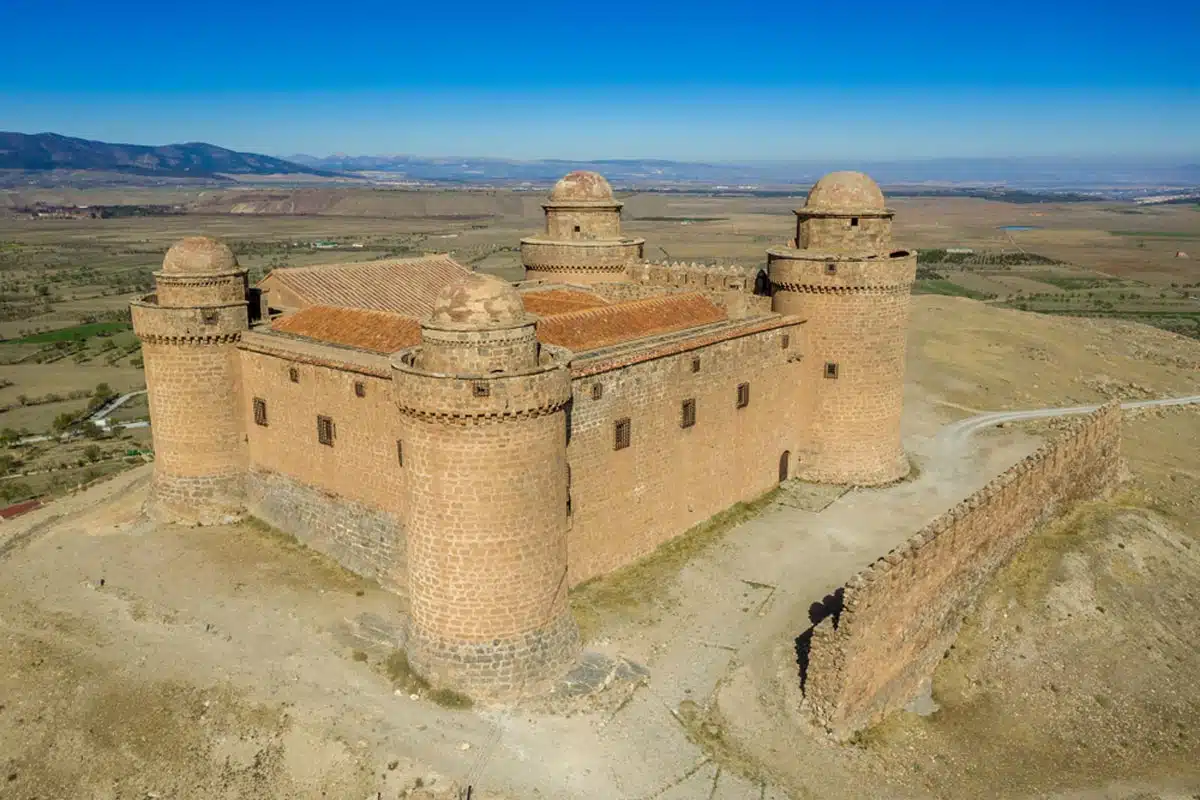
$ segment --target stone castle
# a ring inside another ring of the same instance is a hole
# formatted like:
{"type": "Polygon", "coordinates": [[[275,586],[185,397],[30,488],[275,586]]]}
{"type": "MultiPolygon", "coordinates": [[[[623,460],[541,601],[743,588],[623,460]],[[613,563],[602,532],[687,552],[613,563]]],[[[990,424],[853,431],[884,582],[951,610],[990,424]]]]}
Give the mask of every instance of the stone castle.
{"type": "Polygon", "coordinates": [[[508,698],[560,673],[577,655],[578,635],[567,605],[568,588],[632,562],[737,502],[756,498],[788,478],[868,487],[895,482],[909,470],[900,439],[906,324],[916,256],[891,244],[892,216],[876,183],[862,173],[834,173],[817,182],[798,211],[794,240],[767,253],[766,282],[732,267],[646,263],[642,240],[621,235],[620,204],[601,175],[575,171],[558,182],[545,205],[546,232],[520,242],[527,279],[515,284],[469,270],[445,256],[273,270],[254,288],[229,248],[209,238],[185,238],[167,252],[154,293],[132,304],[133,323],[143,347],[156,457],[150,512],[166,521],[213,525],[251,513],[396,592],[408,602],[404,645],[412,668],[431,682],[482,697],[508,698]]]}

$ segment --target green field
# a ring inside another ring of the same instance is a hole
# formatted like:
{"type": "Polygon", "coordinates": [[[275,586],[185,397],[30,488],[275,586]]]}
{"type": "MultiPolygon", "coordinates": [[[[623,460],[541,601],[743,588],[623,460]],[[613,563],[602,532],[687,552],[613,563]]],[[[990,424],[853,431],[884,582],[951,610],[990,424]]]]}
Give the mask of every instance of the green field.
{"type": "Polygon", "coordinates": [[[124,322],[96,322],[43,332],[12,340],[7,343],[20,344],[44,344],[65,341],[83,341],[95,336],[109,335],[130,330],[131,324],[124,322]]]}
{"type": "Polygon", "coordinates": [[[987,295],[972,290],[945,279],[920,279],[914,284],[914,294],[933,294],[964,297],[972,299],[984,299],[987,295]]]}

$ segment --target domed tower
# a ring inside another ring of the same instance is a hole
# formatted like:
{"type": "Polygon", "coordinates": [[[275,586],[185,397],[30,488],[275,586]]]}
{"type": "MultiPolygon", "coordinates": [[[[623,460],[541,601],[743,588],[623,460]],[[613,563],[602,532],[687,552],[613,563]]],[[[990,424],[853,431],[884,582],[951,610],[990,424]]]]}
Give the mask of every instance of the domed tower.
{"type": "Polygon", "coordinates": [[[216,525],[236,517],[243,508],[243,478],[246,456],[239,400],[237,343],[249,326],[247,275],[228,246],[207,237],[189,237],[170,248],[156,277],[156,293],[132,303],[132,319],[135,333],[141,340],[155,454],[154,476],[148,510],[161,520],[216,525]]]}
{"type": "Polygon", "coordinates": [[[796,238],[791,247],[768,250],[768,273],[775,311],[806,318],[805,380],[810,386],[811,409],[803,423],[808,430],[806,452],[798,454],[799,476],[811,481],[868,486],[890,483],[905,476],[910,466],[901,446],[900,426],[905,366],[905,345],[911,288],[916,270],[916,256],[891,244],[891,225],[894,212],[886,208],[882,192],[872,179],[858,172],[836,172],[823,177],[811,190],[803,208],[797,210],[796,238]]]}
{"type": "Polygon", "coordinates": [[[582,283],[625,280],[627,265],[641,259],[645,239],[622,237],[620,230],[620,211],[624,203],[615,200],[609,181],[597,173],[588,171],[573,171],[559,180],[543,207],[546,215],[546,228],[544,236],[521,239],[521,253],[527,280],[546,279],[582,283]]]}
{"type": "Polygon", "coordinates": [[[579,634],[567,606],[567,511],[566,406],[570,398],[569,351],[537,343],[534,324],[513,286],[497,278],[476,273],[442,290],[422,328],[422,344],[393,355],[393,375],[401,422],[401,438],[397,445],[408,493],[407,554],[411,615],[407,647],[411,667],[433,684],[452,687],[477,696],[503,698],[555,673],[574,658],[579,634]]]}

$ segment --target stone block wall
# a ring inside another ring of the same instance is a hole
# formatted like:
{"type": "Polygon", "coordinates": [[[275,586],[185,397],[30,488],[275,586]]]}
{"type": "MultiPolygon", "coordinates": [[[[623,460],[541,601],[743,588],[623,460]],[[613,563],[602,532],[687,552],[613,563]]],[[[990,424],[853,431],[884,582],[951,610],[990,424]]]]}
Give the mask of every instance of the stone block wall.
{"type": "Polygon", "coordinates": [[[378,581],[381,585],[403,597],[408,595],[406,575],[406,546],[402,521],[395,515],[328,492],[277,473],[252,468],[246,478],[247,509],[256,517],[289,534],[312,549],[329,556],[351,572],[378,581]]]}
{"type": "Polygon", "coordinates": [[[990,578],[1004,565],[1038,525],[1065,511],[1071,504],[1099,495],[1118,481],[1121,414],[1118,404],[1097,410],[934,521],[845,584],[841,612],[828,617],[813,627],[805,672],[803,708],[812,720],[841,740],[909,703],[932,673],[957,635],[962,619],[990,578]]]}
{"type": "Polygon", "coordinates": [[[798,322],[700,347],[690,346],[651,360],[595,366],[585,359],[575,363],[567,454],[571,479],[570,579],[573,585],[633,562],[693,526],[736,503],[755,498],[779,483],[779,461],[786,451],[789,468],[800,445],[798,417],[803,413],[798,322]],[[624,418],[630,421],[630,445],[617,450],[615,424],[624,418]],[[695,401],[695,425],[681,428],[684,400],[695,401]],[[749,384],[748,405],[738,408],[738,385],[749,384]]]}

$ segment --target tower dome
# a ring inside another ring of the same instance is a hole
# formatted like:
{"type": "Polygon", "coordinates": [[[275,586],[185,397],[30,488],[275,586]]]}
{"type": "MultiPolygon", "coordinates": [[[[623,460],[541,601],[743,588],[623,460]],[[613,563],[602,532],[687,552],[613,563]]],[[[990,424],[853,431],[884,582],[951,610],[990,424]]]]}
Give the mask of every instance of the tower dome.
{"type": "Polygon", "coordinates": [[[592,171],[578,170],[569,173],[559,180],[552,189],[549,200],[553,203],[586,202],[606,202],[611,203],[613,199],[613,192],[610,184],[601,174],[592,171]]]}
{"type": "Polygon", "coordinates": [[[820,179],[810,190],[803,211],[810,213],[834,213],[847,214],[885,211],[885,202],[883,194],[876,182],[864,173],[853,171],[832,172],[820,179]]]}
{"type": "Polygon", "coordinates": [[[215,239],[203,236],[185,237],[171,247],[166,254],[163,263],[162,272],[169,275],[209,275],[230,273],[239,269],[237,258],[229,247],[215,239]]]}
{"type": "Polygon", "coordinates": [[[429,322],[436,327],[446,329],[471,330],[481,330],[519,326],[529,322],[521,297],[511,284],[495,276],[479,273],[474,273],[443,288],[435,299],[429,322]]]}

